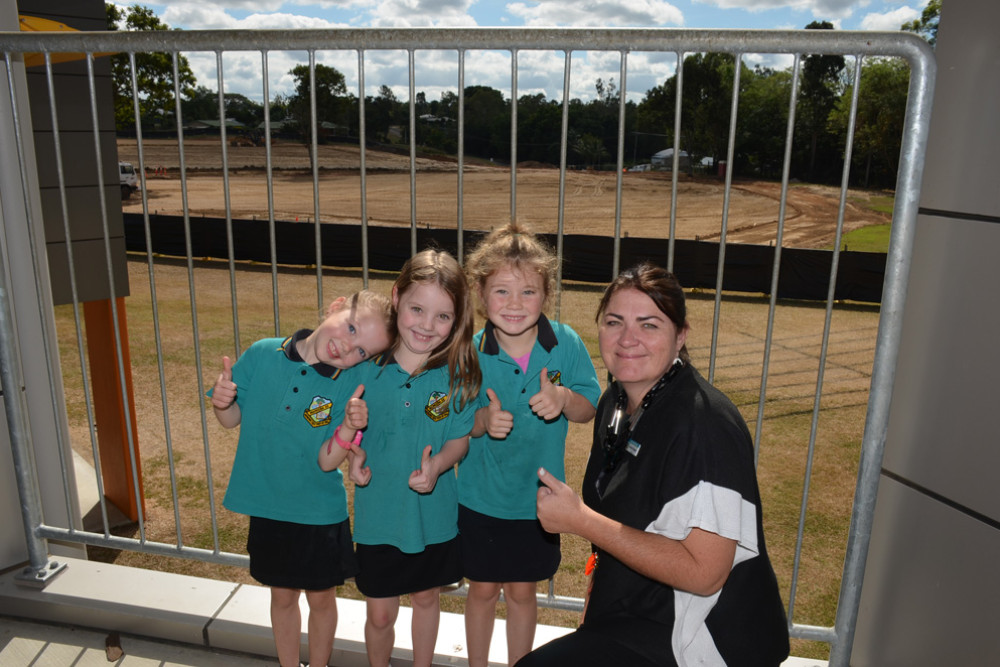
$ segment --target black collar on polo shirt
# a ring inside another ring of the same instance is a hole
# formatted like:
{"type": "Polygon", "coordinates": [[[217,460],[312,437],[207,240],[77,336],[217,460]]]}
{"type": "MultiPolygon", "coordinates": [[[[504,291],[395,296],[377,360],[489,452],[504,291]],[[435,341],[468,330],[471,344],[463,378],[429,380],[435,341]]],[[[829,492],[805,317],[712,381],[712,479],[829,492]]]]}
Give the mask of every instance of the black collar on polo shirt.
{"type": "MultiPolygon", "coordinates": [[[[300,329],[283,341],[280,348],[289,360],[295,362],[305,363],[305,361],[298,352],[296,343],[306,338],[312,333],[312,329],[300,329]]],[[[335,379],[339,376],[341,369],[332,366],[318,361],[316,364],[311,364],[312,368],[323,377],[335,379]]]]}
{"type": "MultiPolygon", "coordinates": [[[[538,324],[537,339],[539,343],[547,352],[551,352],[552,349],[558,342],[551,324],[544,313],[539,316],[538,324]]],[[[487,321],[484,328],[484,332],[479,347],[479,351],[491,355],[498,355],[500,347],[495,334],[495,328],[492,322],[487,321]]]]}

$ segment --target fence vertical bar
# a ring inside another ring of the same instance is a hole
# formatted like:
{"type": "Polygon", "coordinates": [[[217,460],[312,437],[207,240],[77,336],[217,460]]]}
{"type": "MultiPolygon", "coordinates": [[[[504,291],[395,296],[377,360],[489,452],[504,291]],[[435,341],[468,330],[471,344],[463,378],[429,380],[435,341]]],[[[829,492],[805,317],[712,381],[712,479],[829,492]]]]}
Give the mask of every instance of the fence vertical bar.
{"type": "Polygon", "coordinates": [[[880,475],[888,427],[890,404],[902,330],[902,319],[919,207],[919,196],[928,138],[936,68],[933,52],[923,40],[913,39],[910,60],[911,72],[896,187],[897,194],[893,215],[889,251],[886,262],[884,287],[867,415],[865,425],[844,570],[835,622],[836,641],[832,645],[830,663],[832,667],[848,667],[855,631],[880,475]]]}
{"type": "MultiPolygon", "coordinates": [[[[10,291],[8,281],[6,234],[0,234],[0,381],[17,486],[20,500],[21,514],[30,565],[17,576],[18,580],[44,584],[66,566],[55,561],[49,561],[45,542],[36,530],[42,523],[41,500],[35,469],[30,428],[28,422],[24,383],[10,291]]],[[[12,133],[19,157],[23,155],[23,143],[15,80],[10,54],[6,52],[5,61],[10,107],[9,128],[6,124],[9,118],[0,118],[4,123],[0,131],[12,133]]],[[[27,192],[27,177],[25,161],[20,159],[19,179],[25,205],[24,212],[26,221],[32,217],[27,192]]]]}

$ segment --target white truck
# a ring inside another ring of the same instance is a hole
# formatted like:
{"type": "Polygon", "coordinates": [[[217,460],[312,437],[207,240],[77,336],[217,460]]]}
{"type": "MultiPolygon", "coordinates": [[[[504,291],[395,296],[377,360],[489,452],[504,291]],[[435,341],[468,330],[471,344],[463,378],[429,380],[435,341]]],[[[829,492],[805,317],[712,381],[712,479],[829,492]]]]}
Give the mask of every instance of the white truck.
{"type": "Polygon", "coordinates": [[[133,193],[141,188],[140,180],[136,173],[134,166],[128,162],[119,162],[121,197],[123,201],[129,199],[133,193]]]}

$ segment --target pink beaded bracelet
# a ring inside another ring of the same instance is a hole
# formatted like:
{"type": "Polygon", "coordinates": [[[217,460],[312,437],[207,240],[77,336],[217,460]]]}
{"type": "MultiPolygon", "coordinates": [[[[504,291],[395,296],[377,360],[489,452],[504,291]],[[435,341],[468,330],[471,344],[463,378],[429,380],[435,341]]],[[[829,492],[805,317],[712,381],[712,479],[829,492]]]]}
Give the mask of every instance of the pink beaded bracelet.
{"type": "MultiPolygon", "coordinates": [[[[358,445],[362,442],[363,434],[361,430],[356,430],[356,432],[353,439],[349,442],[342,440],[339,436],[340,425],[338,425],[334,431],[333,440],[342,448],[349,451],[353,446],[358,445]]],[[[328,444],[328,454],[332,451],[332,442],[328,444]]]]}

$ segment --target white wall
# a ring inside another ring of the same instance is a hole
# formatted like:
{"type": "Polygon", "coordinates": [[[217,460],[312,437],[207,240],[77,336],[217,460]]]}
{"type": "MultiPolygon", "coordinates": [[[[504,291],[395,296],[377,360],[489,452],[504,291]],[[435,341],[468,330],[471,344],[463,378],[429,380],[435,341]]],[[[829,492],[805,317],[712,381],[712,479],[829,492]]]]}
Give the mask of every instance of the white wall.
{"type": "Polygon", "coordinates": [[[936,52],[938,69],[918,221],[884,461],[851,664],[857,667],[972,665],[1000,664],[997,605],[1000,589],[996,563],[1000,553],[1000,496],[995,489],[1000,462],[1000,406],[1000,173],[996,157],[1000,152],[1000,43],[994,30],[1000,19],[1000,4],[993,0],[947,1],[943,5],[936,52]]]}

